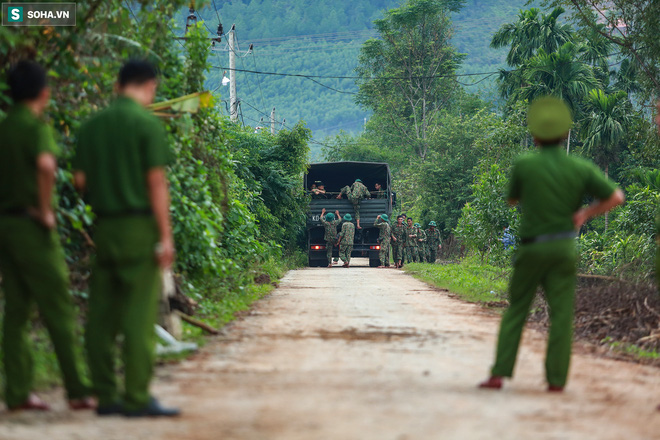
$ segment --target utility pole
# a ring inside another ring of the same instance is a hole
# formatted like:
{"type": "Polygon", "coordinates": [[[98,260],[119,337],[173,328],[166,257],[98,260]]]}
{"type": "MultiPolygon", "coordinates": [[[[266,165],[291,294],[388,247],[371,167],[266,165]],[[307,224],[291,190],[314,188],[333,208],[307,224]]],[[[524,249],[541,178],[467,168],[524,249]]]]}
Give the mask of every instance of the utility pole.
{"type": "Polygon", "coordinates": [[[233,122],[237,121],[238,117],[237,95],[236,86],[236,77],[235,42],[235,24],[233,24],[228,36],[229,54],[230,80],[230,118],[233,122]]]}
{"type": "Polygon", "coordinates": [[[273,107],[270,118],[271,128],[271,134],[274,135],[275,133],[275,107],[273,107]]]}

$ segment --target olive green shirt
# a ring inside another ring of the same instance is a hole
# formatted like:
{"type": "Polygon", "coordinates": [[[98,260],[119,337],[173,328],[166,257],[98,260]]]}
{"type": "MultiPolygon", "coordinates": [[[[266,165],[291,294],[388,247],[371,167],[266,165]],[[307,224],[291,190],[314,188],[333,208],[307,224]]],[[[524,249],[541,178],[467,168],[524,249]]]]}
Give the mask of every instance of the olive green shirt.
{"type": "Polygon", "coordinates": [[[85,172],[88,202],[99,215],[130,213],[137,211],[147,211],[151,208],[146,180],[147,172],[151,169],[165,166],[172,160],[163,124],[134,100],[127,97],[119,97],[114,103],[88,120],[81,128],[78,136],[76,153],[73,162],[74,169],[85,172]]]}
{"type": "Polygon", "coordinates": [[[58,149],[54,140],[51,128],[37,117],[24,105],[18,104],[11,109],[6,117],[0,124],[0,213],[10,211],[22,210],[38,206],[37,163],[37,157],[43,153],[58,154],[58,149]]]}
{"type": "Polygon", "coordinates": [[[582,206],[585,196],[591,196],[601,200],[609,198],[616,189],[616,185],[612,182],[590,161],[570,156],[559,146],[541,147],[540,152],[523,156],[516,161],[511,177],[508,198],[520,201],[522,213],[521,224],[519,231],[521,238],[532,238],[542,235],[574,231],[573,215],[582,206]]]}

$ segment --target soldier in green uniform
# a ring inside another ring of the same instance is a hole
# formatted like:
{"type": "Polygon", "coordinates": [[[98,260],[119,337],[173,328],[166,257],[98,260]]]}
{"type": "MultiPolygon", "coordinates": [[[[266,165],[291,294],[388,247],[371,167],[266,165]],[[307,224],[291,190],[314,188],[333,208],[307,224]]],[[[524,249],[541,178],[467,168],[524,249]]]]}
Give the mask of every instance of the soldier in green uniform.
{"type": "Polygon", "coordinates": [[[7,116],[0,124],[2,139],[0,146],[0,271],[4,296],[4,316],[2,338],[2,359],[4,359],[5,399],[9,410],[49,410],[49,405],[32,393],[34,370],[29,341],[29,323],[35,303],[51,338],[63,378],[71,409],[90,409],[96,407],[93,399],[89,398],[89,389],[82,381],[74,348],[76,341],[74,334],[74,309],[68,289],[68,275],[63,252],[56,229],[53,196],[57,168],[56,155],[58,151],[50,127],[41,120],[50,98],[45,69],[32,61],[21,61],[10,70],[7,81],[14,104],[7,116]]]}
{"type": "Polygon", "coordinates": [[[74,166],[76,187],[86,196],[98,219],[95,234],[97,253],[92,270],[86,338],[86,345],[94,390],[99,400],[98,415],[122,414],[129,416],[174,416],[180,414],[177,409],[163,407],[149,393],[154,363],[155,333],[162,269],[170,268],[174,259],[174,247],[170,223],[168,186],[165,168],[172,158],[164,128],[160,121],[144,108],[154,100],[157,86],[157,72],[149,62],[132,59],[120,69],[117,87],[120,96],[108,107],[90,118],[79,130],[74,166]],[[123,352],[125,379],[124,396],[120,399],[115,372],[115,345],[118,334],[123,335],[123,352]]]}
{"type": "Polygon", "coordinates": [[[310,191],[312,199],[326,199],[327,197],[325,187],[323,182],[321,181],[315,181],[310,191]]]}
{"type": "Polygon", "coordinates": [[[344,262],[343,267],[349,268],[351,255],[353,249],[354,241],[355,227],[352,223],[352,216],[349,214],[345,214],[343,218],[344,222],[339,235],[337,244],[339,247],[339,253],[340,257],[344,262]]]}
{"type": "Polygon", "coordinates": [[[362,199],[370,199],[370,193],[367,188],[360,179],[356,179],[352,186],[346,186],[342,188],[336,199],[341,199],[342,195],[346,194],[353,206],[357,225],[357,229],[361,229],[360,222],[360,206],[362,199]]]}
{"type": "Polygon", "coordinates": [[[403,215],[399,215],[397,218],[397,223],[392,226],[393,246],[393,256],[397,269],[403,266],[405,255],[404,256],[405,249],[405,245],[408,233],[408,228],[404,221],[403,215]]]}
{"type": "Polygon", "coordinates": [[[407,236],[405,246],[405,253],[406,263],[410,263],[415,261],[416,247],[416,235],[412,217],[407,217],[407,236]]]}
{"type": "Polygon", "coordinates": [[[442,239],[439,230],[435,227],[437,226],[435,221],[431,221],[429,224],[429,229],[425,230],[426,236],[426,240],[428,252],[428,263],[434,263],[437,259],[437,253],[441,246],[442,239]]]}
{"type": "Polygon", "coordinates": [[[341,218],[338,210],[335,214],[331,213],[326,214],[325,208],[323,208],[320,218],[325,230],[324,239],[326,242],[326,252],[328,263],[328,267],[331,268],[332,266],[332,254],[333,248],[337,240],[337,227],[341,222],[341,218]]]}
{"type": "Polygon", "coordinates": [[[385,213],[377,217],[374,223],[375,227],[379,228],[379,239],[378,239],[380,247],[379,253],[379,257],[381,265],[378,267],[382,268],[389,267],[390,249],[391,239],[393,238],[392,231],[388,216],[385,213]]]}
{"type": "Polygon", "coordinates": [[[414,223],[413,233],[416,237],[414,241],[413,256],[416,262],[425,262],[425,246],[426,236],[424,231],[419,223],[414,223]]]}
{"type": "Polygon", "coordinates": [[[387,197],[387,192],[383,189],[381,184],[380,183],[376,183],[375,185],[375,189],[374,194],[377,199],[386,199],[387,197]]]}
{"type": "Polygon", "coordinates": [[[516,161],[512,172],[508,197],[510,204],[520,203],[522,210],[520,233],[521,243],[517,251],[509,291],[509,307],[502,319],[497,347],[496,359],[489,379],[479,385],[484,388],[501,389],[503,377],[512,377],[522,331],[538,285],[542,285],[550,310],[550,327],[546,358],[546,377],[549,391],[561,392],[566,384],[571,352],[577,255],[575,242],[576,232],[590,218],[606,212],[624,201],[624,194],[591,162],[567,155],[560,145],[566,138],[573,123],[568,105],[556,98],[547,97],[536,100],[529,108],[528,125],[531,133],[540,149],[538,153],[523,156],[516,161]],[[598,200],[586,208],[581,207],[586,195],[592,196],[598,200]]]}

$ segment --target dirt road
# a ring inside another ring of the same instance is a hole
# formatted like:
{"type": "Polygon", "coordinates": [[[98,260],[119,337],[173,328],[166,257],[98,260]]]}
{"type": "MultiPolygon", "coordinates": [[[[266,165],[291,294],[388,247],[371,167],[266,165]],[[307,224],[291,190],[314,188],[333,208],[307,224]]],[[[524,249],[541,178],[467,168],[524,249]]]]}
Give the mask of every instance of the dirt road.
{"type": "MultiPolygon", "coordinates": [[[[248,316],[226,327],[225,334],[209,343],[201,352],[182,364],[161,370],[153,390],[163,401],[184,407],[185,415],[176,421],[128,420],[118,417],[99,419],[89,414],[73,414],[62,409],[47,415],[1,415],[0,439],[7,440],[182,440],[258,439],[401,440],[426,439],[455,440],[597,439],[602,440],[637,440],[660,439],[660,414],[653,409],[660,401],[660,369],[579,354],[573,358],[570,386],[563,395],[547,395],[543,377],[544,336],[527,330],[514,380],[502,392],[478,390],[474,385],[486,376],[492,359],[498,317],[484,309],[454,299],[399,271],[356,267],[349,269],[305,269],[289,273],[274,294],[259,302],[248,316]]],[[[59,393],[51,399],[62,402],[59,393]]]]}

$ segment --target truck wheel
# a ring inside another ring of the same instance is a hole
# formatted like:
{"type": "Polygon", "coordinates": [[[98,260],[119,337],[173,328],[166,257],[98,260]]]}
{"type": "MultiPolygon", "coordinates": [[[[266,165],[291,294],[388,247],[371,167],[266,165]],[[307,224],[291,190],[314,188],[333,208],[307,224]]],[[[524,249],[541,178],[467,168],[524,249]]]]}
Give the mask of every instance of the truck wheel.
{"type": "Polygon", "coordinates": [[[380,265],[380,261],[379,259],[375,259],[371,258],[369,261],[369,266],[372,267],[378,267],[380,265]]]}

